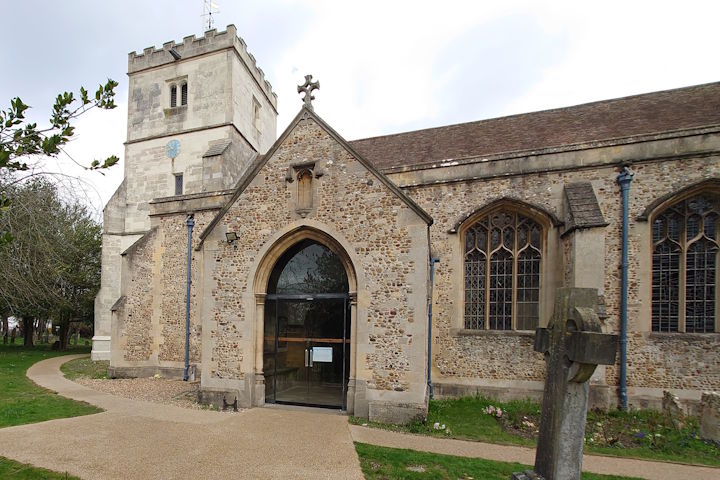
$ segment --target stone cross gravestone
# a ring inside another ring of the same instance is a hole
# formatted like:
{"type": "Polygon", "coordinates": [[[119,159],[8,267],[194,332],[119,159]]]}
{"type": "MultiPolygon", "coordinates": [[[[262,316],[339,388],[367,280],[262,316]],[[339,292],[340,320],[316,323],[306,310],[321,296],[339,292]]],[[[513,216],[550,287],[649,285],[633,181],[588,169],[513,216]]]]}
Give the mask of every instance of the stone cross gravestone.
{"type": "Polygon", "coordinates": [[[537,328],[535,339],[535,350],[544,353],[547,366],[539,434],[534,471],[515,473],[510,478],[514,480],[533,479],[556,480],[580,480],[589,391],[588,381],[599,364],[614,365],[618,346],[618,335],[601,334],[601,325],[596,312],[597,302],[597,290],[582,288],[561,288],[557,292],[553,316],[547,328],[537,328]]]}

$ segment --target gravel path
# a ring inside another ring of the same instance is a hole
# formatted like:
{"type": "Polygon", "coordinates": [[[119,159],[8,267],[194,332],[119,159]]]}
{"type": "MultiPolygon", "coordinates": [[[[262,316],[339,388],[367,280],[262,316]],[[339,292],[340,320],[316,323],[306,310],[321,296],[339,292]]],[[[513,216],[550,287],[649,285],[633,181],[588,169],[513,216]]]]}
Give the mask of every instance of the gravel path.
{"type": "Polygon", "coordinates": [[[199,410],[210,409],[207,405],[197,403],[197,393],[201,382],[186,382],[161,378],[109,379],[92,379],[83,377],[72,380],[76,383],[101,392],[134,400],[138,400],[199,410]]]}
{"type": "MultiPolygon", "coordinates": [[[[58,368],[73,356],[44,359],[28,369],[27,376],[34,382],[63,396],[95,405],[106,410],[101,413],[4,428],[0,430],[0,456],[92,480],[194,480],[200,478],[213,480],[310,478],[314,480],[363,480],[363,476],[348,428],[347,418],[334,412],[328,413],[309,409],[291,410],[271,408],[252,408],[236,414],[183,408],[171,405],[123,398],[119,395],[105,393],[66,379],[58,368]]],[[[118,388],[123,395],[144,395],[135,398],[172,399],[197,385],[157,378],[140,380],[100,380],[98,388],[118,388]],[[152,393],[139,393],[144,389],[152,389],[152,393]]]]}

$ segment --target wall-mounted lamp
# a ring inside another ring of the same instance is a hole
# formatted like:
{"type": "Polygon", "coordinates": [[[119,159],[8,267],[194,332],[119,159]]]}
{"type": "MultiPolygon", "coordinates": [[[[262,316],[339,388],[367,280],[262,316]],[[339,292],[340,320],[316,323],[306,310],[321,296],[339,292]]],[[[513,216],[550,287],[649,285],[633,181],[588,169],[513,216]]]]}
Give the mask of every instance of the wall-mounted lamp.
{"type": "Polygon", "coordinates": [[[227,243],[231,244],[237,240],[238,240],[238,237],[236,233],[234,232],[228,232],[225,234],[226,236],[227,243]]]}

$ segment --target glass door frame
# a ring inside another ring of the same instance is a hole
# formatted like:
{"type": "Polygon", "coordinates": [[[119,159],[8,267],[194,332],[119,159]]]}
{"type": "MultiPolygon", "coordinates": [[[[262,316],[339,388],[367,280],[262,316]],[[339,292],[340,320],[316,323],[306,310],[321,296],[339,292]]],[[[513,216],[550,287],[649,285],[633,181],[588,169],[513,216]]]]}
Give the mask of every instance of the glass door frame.
{"type": "Polygon", "coordinates": [[[325,405],[277,400],[277,377],[279,342],[278,313],[279,309],[276,302],[275,313],[274,357],[273,386],[273,403],[282,404],[312,406],[333,409],[347,410],[347,389],[348,383],[346,365],[349,358],[348,325],[348,310],[350,297],[349,293],[318,293],[316,294],[267,294],[265,299],[278,302],[285,300],[306,301],[311,302],[315,300],[336,299],[343,300],[343,304],[342,373],[341,401],[339,405],[325,405]]]}

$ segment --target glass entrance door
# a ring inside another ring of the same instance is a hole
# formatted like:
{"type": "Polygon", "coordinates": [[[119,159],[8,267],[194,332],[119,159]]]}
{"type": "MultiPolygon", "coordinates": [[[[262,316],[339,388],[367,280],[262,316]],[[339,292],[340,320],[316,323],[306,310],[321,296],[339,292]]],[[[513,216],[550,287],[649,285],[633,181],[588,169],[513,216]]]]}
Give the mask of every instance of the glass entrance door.
{"type": "Polygon", "coordinates": [[[299,404],[338,408],[345,408],[346,391],[349,374],[349,358],[350,321],[347,272],[338,255],[325,245],[311,240],[303,240],[289,248],[278,260],[272,271],[268,282],[265,306],[264,333],[264,366],[266,402],[299,404]]]}
{"type": "Polygon", "coordinates": [[[319,294],[315,297],[307,295],[269,295],[266,301],[264,362],[266,402],[310,405],[334,408],[345,408],[345,396],[349,371],[349,328],[350,318],[346,294],[319,294]]]}

